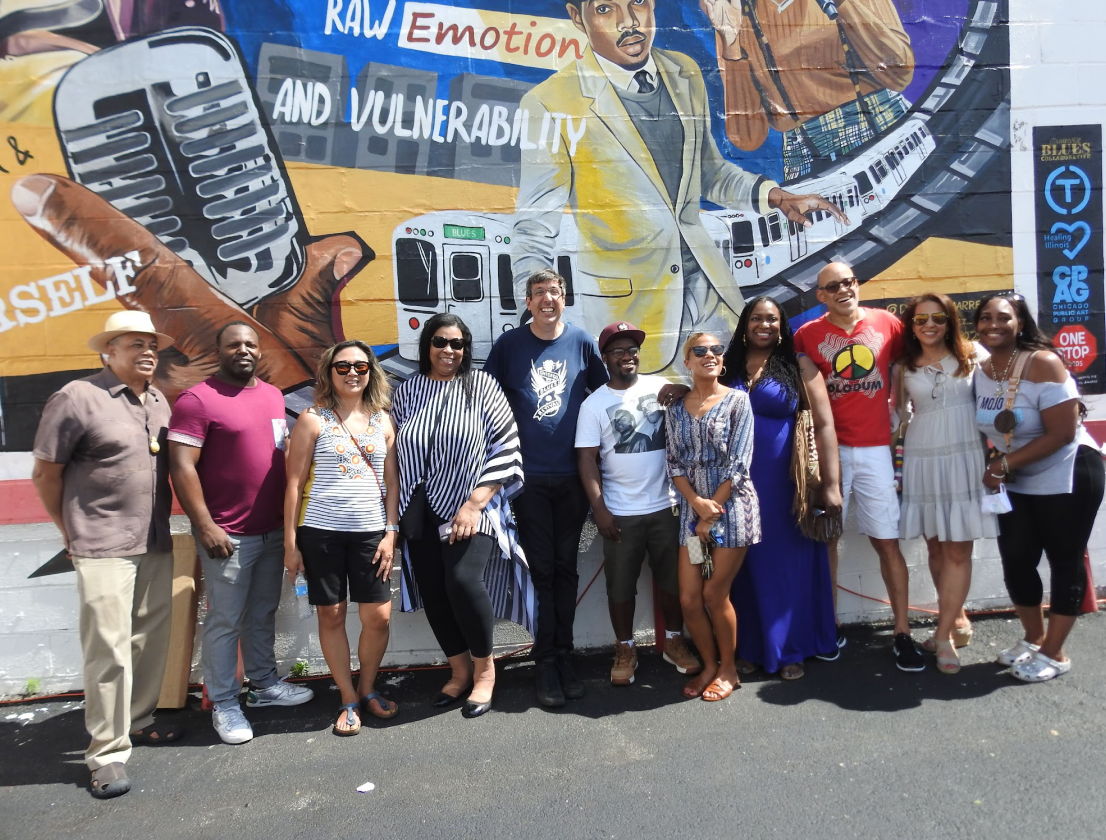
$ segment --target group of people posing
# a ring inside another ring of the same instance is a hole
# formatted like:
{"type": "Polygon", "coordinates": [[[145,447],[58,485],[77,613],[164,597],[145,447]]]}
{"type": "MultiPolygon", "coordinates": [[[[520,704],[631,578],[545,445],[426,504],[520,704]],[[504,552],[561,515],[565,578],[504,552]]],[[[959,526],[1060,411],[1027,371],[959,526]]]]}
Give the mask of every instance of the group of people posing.
{"type": "Polygon", "coordinates": [[[828,312],[793,332],[778,303],[767,297],[748,302],[732,338],[695,332],[682,347],[690,387],[639,372],[640,351],[651,337],[627,321],[610,324],[596,339],[563,320],[565,281],[552,270],[536,271],[526,282],[530,323],[501,335],[481,370],[474,370],[470,329],[452,313],[428,319],[419,340],[419,372],[393,389],[369,344],[349,339],[326,350],[319,359],[314,404],[299,415],[289,436],[282,394],[263,380],[264,360],[256,331],[245,321],[223,325],[217,334],[218,371],[169,402],[152,383],[159,351],[173,344],[143,312],[117,312],[89,345],[104,356],[105,370],[65,386],[47,402],[35,443],[35,484],[73,559],[80,595],[92,793],[104,799],[130,790],[124,766],[133,744],[174,742],[180,730],[153,720],[168,645],[171,584],[170,479],[191,524],[206,583],[202,670],[217,733],[230,744],[253,738],[239,698],[238,649],[249,685],[246,706],[295,705],[311,700],[312,690],[277,677],[273,622],[285,576],[304,575],[317,615],[321,648],[342,698],[333,733],[356,735],[366,714],[388,720],[400,710],[374,686],[389,634],[392,566],[401,563],[401,608],[423,608],[451,671],[432,704],[478,718],[491,708],[494,695],[493,625],[498,617],[515,621],[532,632],[537,700],[553,708],[585,694],[572,660],[579,538],[590,507],[602,540],[609,612],[616,641],[611,683],[631,685],[638,662],[633,629],[638,577],[648,557],[664,627],[657,640],[665,660],[688,677],[683,695],[721,701],[756,667],[794,681],[808,658],[836,659],[844,642],[835,621],[836,545],[808,538],[797,525],[792,460],[801,413],[810,413],[823,486],[814,513],[834,520],[855,506],[858,529],[876,549],[894,615],[893,655],[900,670],[922,671],[926,664],[908,625],[908,573],[898,540],[925,537],[939,604],[938,627],[920,647],[935,654],[938,671],[954,674],[972,631],[965,609],[974,539],[997,536],[1009,593],[1025,632],[999,659],[1019,680],[1045,681],[1071,668],[1062,648],[1087,591],[1083,555],[1105,485],[1102,458],[1082,426],[1075,384],[1017,294],[988,295],[976,308],[977,345],[964,339],[955,305],[945,295],[921,294],[898,317],[859,306],[859,282],[847,265],[832,262],[819,274],[817,296],[828,312]],[[892,454],[892,411],[907,419],[899,503],[892,454]],[[358,603],[360,673],[354,684],[346,625],[348,601],[358,603]],[[1048,626],[1038,566],[1043,551],[1052,569],[1048,626]],[[979,432],[994,446],[988,459],[979,432]]]}

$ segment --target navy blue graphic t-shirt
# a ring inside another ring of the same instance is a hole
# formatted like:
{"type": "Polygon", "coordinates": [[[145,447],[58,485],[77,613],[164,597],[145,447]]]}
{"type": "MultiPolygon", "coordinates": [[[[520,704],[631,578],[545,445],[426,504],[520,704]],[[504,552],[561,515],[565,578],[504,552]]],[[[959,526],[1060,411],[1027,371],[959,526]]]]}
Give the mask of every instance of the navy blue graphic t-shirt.
{"type": "Polygon", "coordinates": [[[608,382],[608,375],[594,338],[572,324],[565,324],[562,334],[550,342],[535,336],[529,325],[510,330],[499,337],[491,349],[483,370],[497,380],[511,405],[519,431],[524,472],[528,476],[576,475],[575,433],[580,406],[586,395],[608,382]]]}

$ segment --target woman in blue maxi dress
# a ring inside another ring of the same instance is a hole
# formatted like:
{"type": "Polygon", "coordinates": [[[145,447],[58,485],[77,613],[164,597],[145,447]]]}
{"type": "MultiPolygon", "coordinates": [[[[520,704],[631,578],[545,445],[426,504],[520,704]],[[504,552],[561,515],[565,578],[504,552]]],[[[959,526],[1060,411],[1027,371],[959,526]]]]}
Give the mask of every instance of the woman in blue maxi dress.
{"type": "MultiPolygon", "coordinates": [[[[824,447],[826,428],[833,435],[828,398],[820,375],[810,359],[796,357],[790,328],[773,299],[760,297],[746,305],[726,357],[726,381],[748,392],[754,417],[754,439],[751,478],[759,500],[763,541],[750,547],[730,592],[738,617],[738,658],[790,680],[803,676],[802,661],[814,655],[836,653],[836,624],[827,545],[805,538],[798,529],[792,507],[796,487],[790,474],[796,416],[801,390],[797,377],[804,375],[815,418],[816,431],[823,463],[824,476],[834,486],[838,479],[836,443],[824,447]]],[[[840,486],[828,493],[822,505],[832,511],[840,506],[840,486]]]]}

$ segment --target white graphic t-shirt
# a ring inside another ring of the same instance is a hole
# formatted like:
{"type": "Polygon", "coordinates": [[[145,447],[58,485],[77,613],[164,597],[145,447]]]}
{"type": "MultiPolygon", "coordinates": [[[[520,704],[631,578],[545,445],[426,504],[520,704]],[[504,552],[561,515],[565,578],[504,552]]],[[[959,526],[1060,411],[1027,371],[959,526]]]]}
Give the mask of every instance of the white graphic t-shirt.
{"type": "Polygon", "coordinates": [[[605,384],[585,399],[581,405],[576,432],[576,448],[599,447],[603,497],[606,506],[613,514],[626,516],[653,513],[676,505],[676,493],[666,474],[664,427],[664,410],[657,401],[657,394],[668,381],[661,376],[643,375],[631,389],[619,391],[605,384]]]}

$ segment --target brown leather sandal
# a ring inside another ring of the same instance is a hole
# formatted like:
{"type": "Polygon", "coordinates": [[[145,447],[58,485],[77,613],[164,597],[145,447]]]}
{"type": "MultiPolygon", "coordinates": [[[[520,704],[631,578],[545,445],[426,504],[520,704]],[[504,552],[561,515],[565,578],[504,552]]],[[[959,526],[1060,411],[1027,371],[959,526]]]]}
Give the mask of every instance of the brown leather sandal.
{"type": "Polygon", "coordinates": [[[120,796],[128,792],[131,788],[131,782],[126,773],[124,763],[114,762],[91,772],[91,786],[90,791],[93,797],[100,799],[107,799],[120,796]]]}

